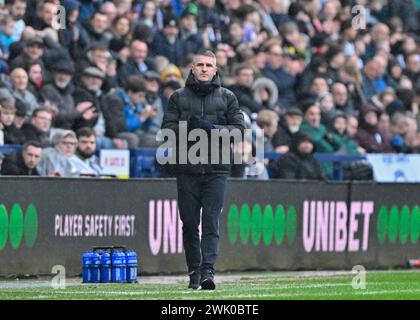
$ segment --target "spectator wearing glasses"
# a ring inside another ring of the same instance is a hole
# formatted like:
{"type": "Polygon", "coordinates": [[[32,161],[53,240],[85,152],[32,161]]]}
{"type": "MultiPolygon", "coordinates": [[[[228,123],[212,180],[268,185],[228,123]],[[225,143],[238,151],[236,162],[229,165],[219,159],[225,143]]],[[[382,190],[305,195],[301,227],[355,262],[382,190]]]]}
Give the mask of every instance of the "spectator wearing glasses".
{"type": "Polygon", "coordinates": [[[76,134],[70,130],[63,130],[54,134],[52,138],[52,146],[43,150],[42,159],[38,167],[40,175],[46,176],[76,177],[80,175],[80,172],[75,164],[76,158],[75,152],[78,144],[76,134]]]}

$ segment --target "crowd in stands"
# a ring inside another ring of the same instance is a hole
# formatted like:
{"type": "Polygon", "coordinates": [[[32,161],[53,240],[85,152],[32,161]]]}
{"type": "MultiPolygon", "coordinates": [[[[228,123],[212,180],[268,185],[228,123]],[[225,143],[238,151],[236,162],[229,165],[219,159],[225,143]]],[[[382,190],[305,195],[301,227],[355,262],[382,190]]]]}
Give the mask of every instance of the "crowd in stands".
{"type": "MultiPolygon", "coordinates": [[[[314,152],[355,155],[370,153],[420,153],[419,113],[420,95],[420,0],[412,0],[149,0],[2,0],[0,8],[0,144],[24,145],[21,153],[3,156],[1,175],[13,174],[53,176],[101,175],[94,151],[102,149],[151,148],[157,147],[156,137],[171,94],[185,84],[195,54],[204,48],[215,51],[222,85],[232,90],[237,97],[248,127],[264,129],[264,151],[280,152],[284,157],[270,163],[263,161],[261,179],[273,178],[324,179],[331,176],[331,167],[327,164],[320,165],[313,156],[314,152]]],[[[248,177],[246,170],[235,170],[233,176],[248,177]]],[[[242,146],[252,153],[252,144],[242,146]]]]}

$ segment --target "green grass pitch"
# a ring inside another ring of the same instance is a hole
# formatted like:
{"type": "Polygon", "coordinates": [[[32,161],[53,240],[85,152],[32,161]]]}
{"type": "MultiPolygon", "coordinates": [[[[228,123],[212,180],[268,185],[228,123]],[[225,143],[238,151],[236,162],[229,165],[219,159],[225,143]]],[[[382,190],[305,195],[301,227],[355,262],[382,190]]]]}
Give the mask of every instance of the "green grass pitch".
{"type": "Polygon", "coordinates": [[[21,280],[14,280],[0,281],[0,299],[39,299],[43,300],[56,299],[63,300],[74,299],[78,300],[89,299],[162,299],[170,300],[177,299],[198,299],[245,300],[249,299],[256,300],[260,299],[265,300],[291,299],[295,300],[306,299],[355,299],[359,300],[376,299],[387,299],[391,300],[406,299],[420,300],[420,270],[398,270],[396,271],[366,271],[366,289],[354,289],[352,285],[355,274],[349,272],[266,272],[232,273],[217,273],[216,278],[217,287],[215,291],[187,290],[187,276],[165,277],[139,277],[138,283],[132,284],[82,284],[80,279],[67,279],[65,289],[53,289],[50,280],[37,281],[21,280]]]}

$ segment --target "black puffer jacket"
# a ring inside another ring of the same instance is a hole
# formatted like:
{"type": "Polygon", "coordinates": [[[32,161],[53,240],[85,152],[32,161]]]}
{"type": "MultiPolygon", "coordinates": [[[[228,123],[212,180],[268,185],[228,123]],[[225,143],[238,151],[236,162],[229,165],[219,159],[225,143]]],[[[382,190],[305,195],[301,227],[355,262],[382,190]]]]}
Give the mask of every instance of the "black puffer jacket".
{"type": "MultiPolygon", "coordinates": [[[[244,117],[239,107],[237,98],[231,91],[221,86],[218,74],[213,78],[211,87],[206,94],[199,94],[197,91],[198,84],[191,72],[184,88],[179,89],[173,93],[169,100],[168,108],[164,115],[162,129],[172,129],[175,133],[177,137],[177,160],[175,165],[170,167],[170,171],[174,174],[208,174],[213,173],[226,174],[230,173],[231,165],[221,163],[220,158],[218,164],[211,164],[209,160],[207,164],[191,164],[188,160],[186,165],[181,163],[179,157],[181,152],[179,146],[180,139],[178,130],[180,121],[187,121],[192,114],[211,122],[215,129],[220,129],[225,128],[229,130],[238,129],[243,133],[244,127],[244,117]]],[[[219,145],[219,155],[222,155],[222,142],[219,145]]],[[[195,142],[192,142],[187,145],[188,151],[195,142]]],[[[211,144],[209,139],[209,150],[211,144]]]]}

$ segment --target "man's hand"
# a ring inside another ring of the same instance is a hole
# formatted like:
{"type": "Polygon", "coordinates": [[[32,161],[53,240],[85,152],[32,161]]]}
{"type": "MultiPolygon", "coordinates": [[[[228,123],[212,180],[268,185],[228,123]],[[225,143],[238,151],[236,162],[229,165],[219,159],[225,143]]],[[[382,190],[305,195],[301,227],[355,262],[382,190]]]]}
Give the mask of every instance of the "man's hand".
{"type": "Polygon", "coordinates": [[[191,130],[199,128],[204,130],[209,131],[215,127],[211,124],[211,122],[205,119],[197,117],[196,115],[193,115],[189,117],[187,125],[189,130],[191,130]]]}

